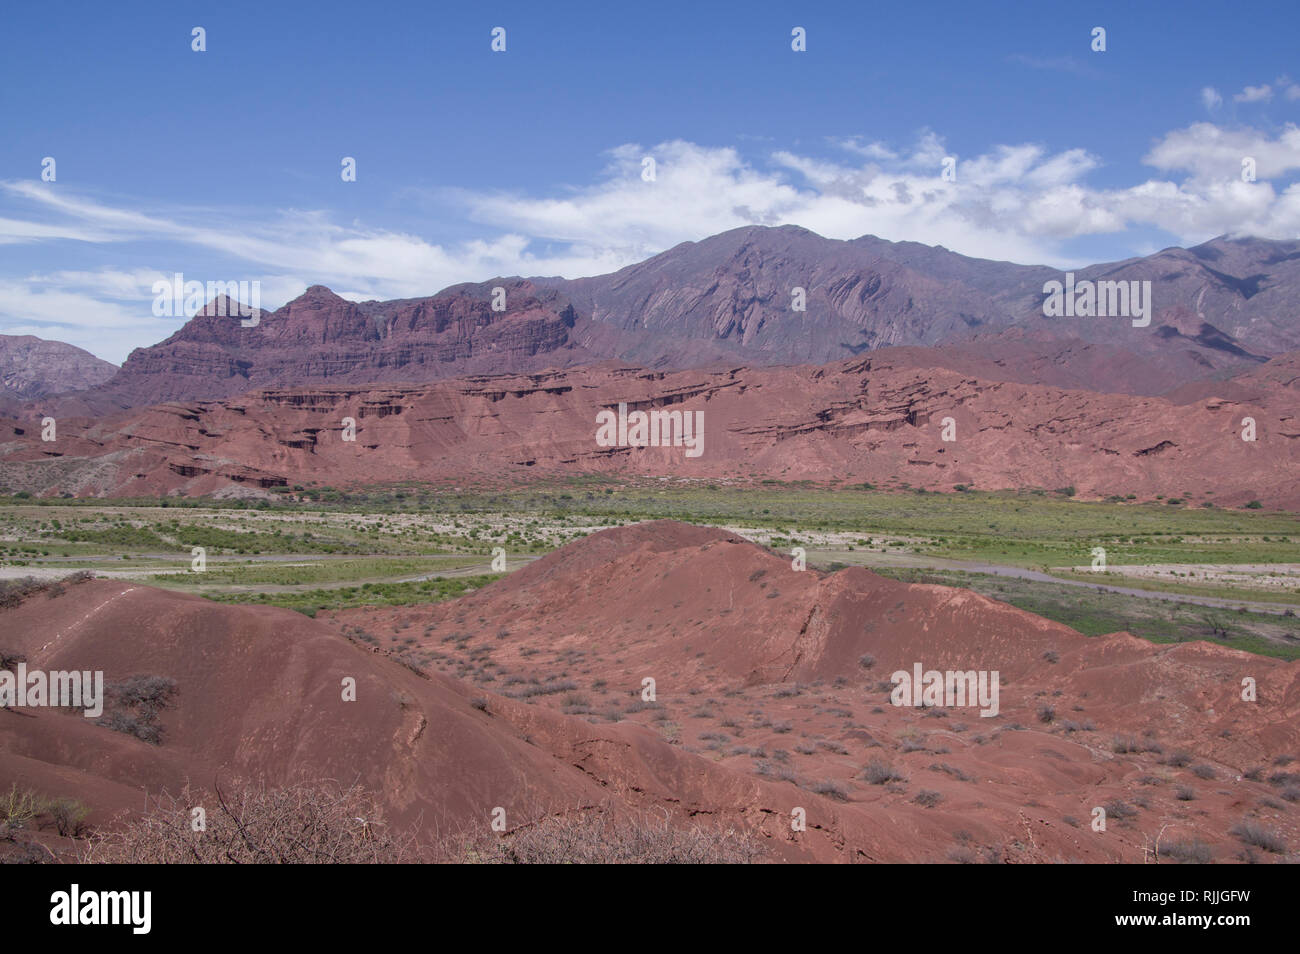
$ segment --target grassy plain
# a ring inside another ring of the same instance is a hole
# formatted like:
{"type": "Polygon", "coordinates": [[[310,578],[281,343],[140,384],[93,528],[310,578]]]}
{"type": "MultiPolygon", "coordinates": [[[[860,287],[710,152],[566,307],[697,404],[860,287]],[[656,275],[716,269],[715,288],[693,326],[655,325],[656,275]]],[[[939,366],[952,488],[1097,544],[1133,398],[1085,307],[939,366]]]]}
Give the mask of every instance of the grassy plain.
{"type": "Polygon", "coordinates": [[[1300,605],[1300,580],[1287,565],[1300,564],[1300,517],[1293,513],[1121,501],[1081,502],[1062,492],[887,493],[867,487],[833,488],[769,482],[743,487],[678,480],[618,484],[575,478],[559,484],[512,490],[442,492],[411,486],[352,493],[316,491],[311,501],[284,494],[269,501],[0,499],[0,575],[55,575],[82,569],[235,602],[282,605],[308,612],[370,604],[416,603],[448,598],[494,579],[489,565],[495,548],[506,550],[510,569],[599,529],[654,519],[671,519],[725,527],[778,550],[803,545],[814,563],[865,562],[890,575],[970,587],[1092,634],[1124,629],[1157,641],[1210,637],[1234,646],[1296,658],[1295,617],[1193,606],[1043,581],[1015,580],[979,572],[994,566],[1044,571],[1056,577],[1159,591],[1172,597],[1201,596],[1300,605]],[[1140,577],[1087,570],[1099,546],[1110,568],[1162,566],[1140,577]],[[1193,567],[1244,565],[1262,568],[1262,575],[1192,572],[1193,567]],[[206,572],[191,572],[194,546],[205,548],[206,572]]]}

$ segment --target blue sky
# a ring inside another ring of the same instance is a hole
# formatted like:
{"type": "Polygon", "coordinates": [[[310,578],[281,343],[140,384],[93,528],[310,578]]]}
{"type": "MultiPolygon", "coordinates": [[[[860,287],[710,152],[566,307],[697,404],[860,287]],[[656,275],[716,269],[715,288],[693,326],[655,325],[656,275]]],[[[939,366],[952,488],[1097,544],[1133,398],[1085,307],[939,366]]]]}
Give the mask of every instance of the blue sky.
{"type": "Polygon", "coordinates": [[[939,244],[970,255],[1063,266],[1128,257],[1229,232],[1288,238],[1300,237],[1300,84],[1296,3],[771,3],[359,4],[326,2],[298,5],[261,2],[9,5],[0,37],[0,332],[68,340],[114,361],[175,331],[182,319],[153,317],[151,283],[179,271],[198,281],[260,280],[263,307],[275,307],[317,282],[355,299],[430,294],[449,284],[507,274],[596,275],[674,245],[748,223],[799,224],[838,239],[865,234],[939,244]],[[344,156],[357,160],[357,182],[341,181],[344,156]],[[939,179],[945,156],[957,159],[955,183],[939,179]],[[1089,49],[1096,25],[1107,29],[1104,54],[1089,49]],[[1256,182],[1240,180],[1244,156],[1257,160],[1256,182]],[[506,28],[506,52],[489,49],[495,26],[506,28]],[[206,53],[190,49],[194,26],[206,29],[206,53]],[[790,49],[795,26],[807,30],[807,52],[790,49]],[[640,177],[645,155],[656,158],[655,182],[640,177]],[[56,181],[41,181],[41,162],[56,159],[56,181]]]}

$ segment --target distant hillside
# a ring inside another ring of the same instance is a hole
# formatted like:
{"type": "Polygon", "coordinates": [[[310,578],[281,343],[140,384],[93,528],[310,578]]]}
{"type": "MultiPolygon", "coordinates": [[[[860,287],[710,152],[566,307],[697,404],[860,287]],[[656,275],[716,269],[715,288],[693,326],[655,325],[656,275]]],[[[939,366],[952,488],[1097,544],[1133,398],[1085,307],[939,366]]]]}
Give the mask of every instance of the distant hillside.
{"type": "Polygon", "coordinates": [[[83,349],[62,342],[46,340],[30,335],[18,336],[0,335],[0,389],[7,398],[32,399],[64,391],[81,390],[100,385],[112,378],[118,369],[112,364],[96,357],[83,349]]]}
{"type": "Polygon", "coordinates": [[[578,280],[505,278],[451,287],[429,298],[352,303],[319,285],[249,327],[211,305],[164,342],[134,351],[114,378],[81,399],[76,411],[96,411],[180,400],[227,398],[255,388],[427,382],[465,375],[532,372],[614,359],[663,370],[729,365],[823,364],[892,346],[944,347],[929,364],[976,372],[989,379],[1134,394],[1155,395],[1195,380],[1223,379],[1300,346],[1300,242],[1217,239],[1191,249],[1169,248],[1152,256],[1078,269],[1076,281],[1150,282],[1150,324],[1137,328],[1128,317],[1044,317],[1044,283],[1065,279],[1058,270],[970,258],[936,247],[876,239],[830,240],[795,226],[742,228],[680,246],[612,274],[578,280]]]}

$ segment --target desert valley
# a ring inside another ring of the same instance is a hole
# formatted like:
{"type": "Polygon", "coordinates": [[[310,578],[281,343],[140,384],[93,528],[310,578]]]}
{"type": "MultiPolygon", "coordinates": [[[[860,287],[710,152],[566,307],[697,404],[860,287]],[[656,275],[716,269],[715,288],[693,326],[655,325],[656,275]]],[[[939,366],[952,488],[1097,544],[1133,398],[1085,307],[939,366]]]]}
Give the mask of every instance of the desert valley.
{"type": "Polygon", "coordinates": [[[561,919],[553,893],[486,880],[442,887],[451,866],[556,865],[576,889],[598,864],[621,866],[564,910],[638,938],[666,906],[660,866],[742,865],[789,924],[834,905],[867,913],[890,940],[971,939],[1207,932],[1225,946],[1292,925],[1286,866],[1300,861],[1300,77],[1293,65],[1300,7],[1284,0],[1061,4],[517,3],[78,3],[8,5],[0,38],[5,123],[0,142],[0,855],[16,944],[98,942],[373,945],[428,917],[535,938],[561,919]],[[808,886],[799,865],[832,865],[844,898],[808,886]]]}
{"type": "Polygon", "coordinates": [[[350,302],[320,285],[246,326],[228,301],[210,301],[165,342],[135,350],[117,370],[66,344],[0,337],[0,662],[13,673],[103,673],[102,699],[24,707],[0,689],[0,770],[8,793],[0,849],[12,860],[270,860],[933,862],[1288,862],[1300,853],[1300,490],[1300,243],[1226,239],[1079,271],[1097,281],[1153,281],[1153,320],[1045,317],[1041,289],[1055,271],[976,259],[913,243],[827,240],[803,229],[754,227],[725,233],[592,280],[499,278],[412,300],[350,302]],[[317,833],[291,846],[278,836],[289,817],[317,833]],[[637,411],[666,430],[663,442],[632,433],[637,411]]]}

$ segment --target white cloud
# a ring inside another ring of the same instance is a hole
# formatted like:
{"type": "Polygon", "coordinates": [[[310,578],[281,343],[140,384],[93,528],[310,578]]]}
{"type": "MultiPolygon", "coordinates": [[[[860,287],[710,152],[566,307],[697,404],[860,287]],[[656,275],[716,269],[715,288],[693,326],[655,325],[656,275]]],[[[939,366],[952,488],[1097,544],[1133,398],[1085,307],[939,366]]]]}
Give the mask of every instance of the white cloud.
{"type": "Polygon", "coordinates": [[[1242,159],[1249,156],[1256,160],[1258,176],[1262,179],[1276,177],[1300,168],[1300,127],[1287,123],[1275,139],[1266,133],[1251,128],[1229,129],[1204,122],[1169,133],[1155,145],[1144,159],[1147,164],[1163,171],[1186,171],[1198,179],[1221,180],[1239,177],[1242,159]]]}
{"type": "MultiPolygon", "coordinates": [[[[458,194],[473,219],[521,233],[625,251],[631,261],[676,244],[748,224],[798,224],[833,238],[853,238],[869,233],[897,240],[914,240],[1014,260],[1040,261],[1052,251],[1042,247],[1041,237],[1070,231],[1047,206],[1063,208],[1071,203],[1052,190],[1075,181],[1099,163],[1080,149],[1050,155],[1039,146],[1000,147],[989,154],[958,162],[957,183],[944,182],[939,175],[947,150],[937,135],[925,132],[910,151],[900,152],[881,143],[837,139],[834,144],[860,161],[844,162],[782,150],[768,156],[769,168],[758,168],[734,150],[674,141],[648,149],[634,144],[614,150],[602,181],[562,197],[534,198],[517,194],[458,194]],[[641,156],[657,158],[656,182],[641,181],[641,156]],[[1019,222],[1015,213],[1033,202],[1039,211],[1019,222]]],[[[1084,211],[1075,218],[1096,227],[1105,225],[1093,211],[1084,211]]]]}
{"type": "Polygon", "coordinates": [[[1262,102],[1270,100],[1273,94],[1273,90],[1271,86],[1267,84],[1263,84],[1259,86],[1247,86],[1241,92],[1234,95],[1234,101],[1245,103],[1262,102]]]}
{"type": "Polygon", "coordinates": [[[1297,85],[1289,76],[1284,74],[1275,79],[1273,86],[1278,95],[1290,100],[1300,99],[1300,85],[1297,85]]]}
{"type": "Polygon", "coordinates": [[[0,325],[71,341],[119,361],[131,344],[150,344],[171,331],[149,312],[151,282],[172,273],[155,248],[176,247],[192,260],[195,247],[230,265],[230,274],[185,276],[196,280],[261,280],[263,307],[274,308],[319,281],[350,300],[423,296],[454,283],[514,274],[577,277],[608,272],[678,244],[744,225],[798,224],[835,239],[867,235],[941,245],[967,255],[1053,265],[1080,265],[1064,253],[1068,239],[1140,228],[1165,230],[1187,245],[1225,232],[1291,239],[1300,232],[1300,188],[1281,179],[1300,170],[1300,129],[1290,123],[1275,134],[1202,122],[1166,133],[1142,159],[1157,174],[1127,187],[1097,188],[1086,180],[1103,165],[1099,157],[1081,148],[1051,149],[1036,143],[1002,144],[958,159],[956,182],[941,178],[943,157],[954,154],[938,134],[924,130],[908,148],[855,137],[832,140],[822,155],[786,149],[759,156],[677,140],[650,146],[625,144],[612,149],[596,181],[540,195],[508,191],[443,190],[434,197],[491,236],[452,245],[433,243],[418,235],[358,223],[340,224],[324,211],[283,210],[269,216],[214,209],[137,210],[117,207],[76,192],[25,182],[0,182],[0,190],[32,212],[0,220],[0,243],[119,245],[126,256],[149,257],[149,268],[59,271],[0,279],[0,325]],[[1242,158],[1254,158],[1258,182],[1240,181],[1242,158]],[[642,158],[656,159],[656,181],[642,181],[642,158]],[[154,242],[146,256],[130,246],[154,242]]]}
{"type": "Polygon", "coordinates": [[[131,295],[117,296],[128,289],[106,272],[104,281],[98,284],[90,274],[34,276],[18,280],[0,280],[0,332],[15,335],[30,334],[73,344],[115,363],[120,363],[134,347],[155,342],[169,335],[180,326],[181,321],[159,319],[152,315],[150,298],[142,296],[136,301],[131,295]]]}
{"type": "Polygon", "coordinates": [[[1201,91],[1201,99],[1204,106],[1208,111],[1212,111],[1221,106],[1223,101],[1220,93],[1212,87],[1204,87],[1201,91]]]}

